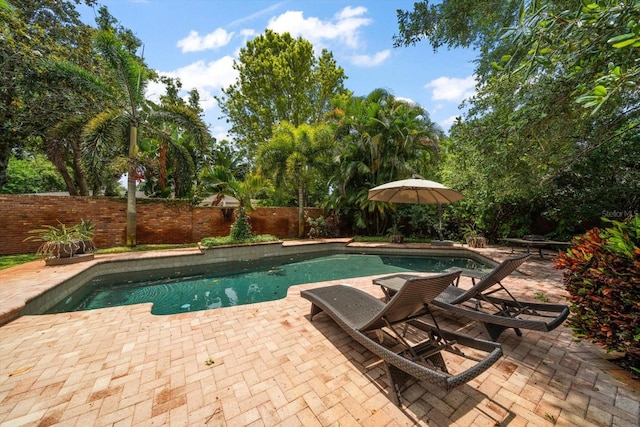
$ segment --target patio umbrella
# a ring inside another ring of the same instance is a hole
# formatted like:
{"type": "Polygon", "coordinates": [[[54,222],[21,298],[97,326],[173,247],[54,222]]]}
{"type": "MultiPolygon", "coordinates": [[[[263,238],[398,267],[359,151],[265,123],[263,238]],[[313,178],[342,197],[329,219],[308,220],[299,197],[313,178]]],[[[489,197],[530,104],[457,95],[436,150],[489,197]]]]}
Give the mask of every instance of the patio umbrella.
{"type": "Polygon", "coordinates": [[[441,204],[450,203],[466,198],[464,195],[439,183],[414,176],[410,179],[393,181],[373,188],[368,191],[368,199],[374,201],[411,204],[434,204],[438,206],[439,224],[439,237],[441,241],[443,240],[442,229],[442,213],[441,204]]]}

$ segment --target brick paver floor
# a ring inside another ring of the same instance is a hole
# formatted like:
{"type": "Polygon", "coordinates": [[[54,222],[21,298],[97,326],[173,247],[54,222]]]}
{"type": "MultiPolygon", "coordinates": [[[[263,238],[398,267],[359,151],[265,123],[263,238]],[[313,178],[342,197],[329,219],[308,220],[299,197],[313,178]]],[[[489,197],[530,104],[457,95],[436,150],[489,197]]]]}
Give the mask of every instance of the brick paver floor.
{"type": "MultiPolygon", "coordinates": [[[[640,390],[638,381],[612,363],[598,346],[574,340],[570,329],[563,326],[549,333],[526,331],[520,338],[510,329],[499,338],[505,353],[499,362],[471,382],[448,392],[416,381],[403,392],[405,406],[396,408],[389,396],[389,384],[380,367],[366,371],[364,367],[374,361],[373,355],[363,349],[325,315],[309,321],[310,302],[298,296],[301,289],[316,287],[326,283],[291,287],[285,299],[257,304],[164,316],[150,315],[150,304],[50,315],[22,316],[0,327],[0,426],[148,426],[398,426],[417,425],[440,426],[639,426],[640,390]]],[[[0,312],[10,311],[29,295],[84,266],[43,267],[41,260],[0,272],[0,312]]],[[[552,262],[533,256],[522,269],[529,277],[510,276],[504,283],[517,294],[530,297],[539,292],[554,302],[564,302],[561,273],[551,268],[552,262]]],[[[479,325],[437,314],[441,327],[487,338],[479,325]]],[[[380,297],[382,293],[368,278],[342,280],[380,297]]],[[[508,249],[484,249],[485,253],[498,261],[509,254],[508,249]]]]}

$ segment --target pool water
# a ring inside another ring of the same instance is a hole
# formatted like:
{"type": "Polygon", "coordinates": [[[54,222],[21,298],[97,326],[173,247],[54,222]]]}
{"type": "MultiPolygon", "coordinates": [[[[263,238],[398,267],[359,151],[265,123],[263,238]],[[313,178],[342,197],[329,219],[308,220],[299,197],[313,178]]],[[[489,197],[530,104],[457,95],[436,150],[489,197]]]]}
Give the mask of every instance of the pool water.
{"type": "Polygon", "coordinates": [[[451,267],[480,269],[488,267],[468,258],[393,256],[357,254],[338,254],[303,260],[272,261],[268,264],[253,264],[249,270],[244,262],[244,271],[236,271],[198,274],[185,277],[176,277],[177,272],[148,280],[149,274],[142,273],[137,277],[108,276],[92,280],[77,292],[50,309],[48,313],[66,312],[153,302],[152,314],[162,315],[270,301],[284,298],[289,287],[294,285],[374,275],[416,271],[421,272],[439,272],[451,267]]]}

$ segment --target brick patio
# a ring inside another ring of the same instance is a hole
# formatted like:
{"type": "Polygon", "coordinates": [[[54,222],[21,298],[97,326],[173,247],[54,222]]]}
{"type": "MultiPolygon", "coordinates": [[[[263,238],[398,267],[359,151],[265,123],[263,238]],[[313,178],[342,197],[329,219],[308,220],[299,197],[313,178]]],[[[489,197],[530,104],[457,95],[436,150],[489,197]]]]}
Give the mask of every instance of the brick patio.
{"type": "MultiPolygon", "coordinates": [[[[166,316],[150,315],[150,304],[51,315],[23,316],[0,327],[0,426],[107,426],[151,425],[192,426],[400,426],[417,425],[440,426],[638,426],[640,414],[640,382],[608,360],[606,353],[594,345],[575,341],[569,328],[561,327],[549,333],[523,331],[523,338],[507,330],[500,338],[504,351],[504,357],[485,373],[465,385],[448,392],[415,381],[403,393],[406,407],[397,408],[388,395],[389,385],[380,367],[367,371],[364,367],[374,361],[373,355],[358,345],[326,316],[308,321],[310,303],[299,296],[300,289],[319,287],[320,283],[291,287],[285,300],[166,316]]],[[[37,261],[0,272],[0,317],[23,304],[25,300],[87,266],[44,267],[43,261],[37,261]]],[[[564,302],[561,273],[551,268],[553,262],[534,256],[521,269],[528,277],[511,276],[503,282],[515,293],[530,299],[539,291],[553,302],[564,302]]],[[[436,314],[441,327],[487,338],[480,325],[436,314]]],[[[383,294],[367,277],[328,283],[348,283],[376,295],[383,294]]],[[[498,261],[510,253],[505,247],[479,250],[498,261]]],[[[105,258],[155,256],[151,254],[96,256],[96,263],[105,258]]]]}

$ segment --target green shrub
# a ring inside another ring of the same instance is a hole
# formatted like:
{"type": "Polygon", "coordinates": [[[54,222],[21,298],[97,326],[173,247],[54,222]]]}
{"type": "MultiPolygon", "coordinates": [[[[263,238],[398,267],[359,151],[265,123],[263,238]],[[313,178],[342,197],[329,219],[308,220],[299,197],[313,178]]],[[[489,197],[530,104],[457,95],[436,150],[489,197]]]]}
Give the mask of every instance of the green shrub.
{"type": "Polygon", "coordinates": [[[314,219],[308,216],[307,212],[305,210],[305,215],[306,221],[309,227],[308,237],[312,239],[319,238],[325,238],[334,237],[338,235],[338,231],[336,221],[334,216],[329,216],[326,220],[324,216],[320,216],[314,219]]]}
{"type": "Polygon", "coordinates": [[[249,223],[248,218],[244,209],[240,208],[236,219],[232,225],[230,231],[230,238],[235,241],[242,241],[250,239],[253,235],[251,227],[249,223]]]}
{"type": "Polygon", "coordinates": [[[228,245],[257,243],[276,242],[280,240],[276,237],[268,234],[262,235],[256,235],[248,239],[242,241],[234,240],[229,236],[215,237],[206,237],[201,240],[201,245],[206,248],[211,248],[217,246],[228,245]]]}
{"type": "Polygon", "coordinates": [[[640,214],[623,222],[607,221],[612,225],[602,230],[595,228],[583,235],[575,237],[570,248],[556,259],[555,268],[564,269],[564,284],[570,295],[570,305],[571,315],[568,321],[576,337],[586,339],[599,344],[609,351],[618,351],[625,352],[627,361],[632,370],[640,373],[640,214]]]}

